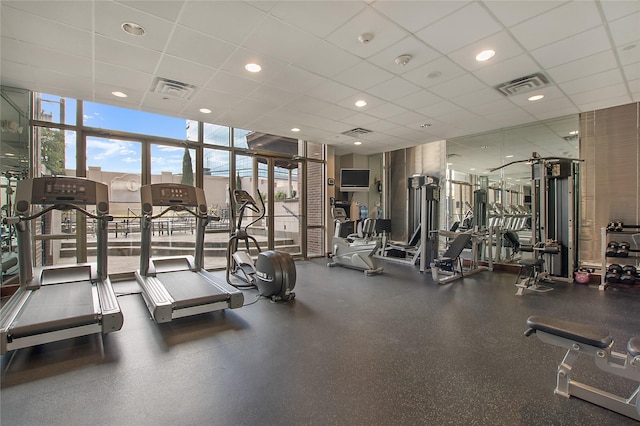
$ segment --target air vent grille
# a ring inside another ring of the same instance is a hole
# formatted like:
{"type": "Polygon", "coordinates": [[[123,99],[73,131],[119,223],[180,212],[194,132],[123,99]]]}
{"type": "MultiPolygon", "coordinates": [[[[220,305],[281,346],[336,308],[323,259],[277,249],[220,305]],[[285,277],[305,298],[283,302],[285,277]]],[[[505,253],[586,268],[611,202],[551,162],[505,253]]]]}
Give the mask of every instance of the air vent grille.
{"type": "Polygon", "coordinates": [[[500,92],[507,96],[512,96],[536,90],[547,85],[549,80],[541,73],[531,74],[499,85],[495,87],[500,92]]]}
{"type": "Polygon", "coordinates": [[[162,78],[158,78],[154,87],[153,92],[166,96],[182,99],[189,99],[193,94],[195,92],[196,86],[188,84],[173,80],[162,78]]]}
{"type": "Polygon", "coordinates": [[[342,133],[344,135],[356,137],[365,134],[370,133],[373,131],[362,128],[355,128],[350,130],[342,133]]]}

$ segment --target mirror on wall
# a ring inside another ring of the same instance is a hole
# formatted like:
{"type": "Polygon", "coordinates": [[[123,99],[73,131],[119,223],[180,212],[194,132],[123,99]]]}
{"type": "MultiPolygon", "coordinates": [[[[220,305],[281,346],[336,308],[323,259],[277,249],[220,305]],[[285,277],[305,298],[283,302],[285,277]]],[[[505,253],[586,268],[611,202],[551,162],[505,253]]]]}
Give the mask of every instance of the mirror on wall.
{"type": "Polygon", "coordinates": [[[30,91],[2,86],[0,90],[0,181],[0,203],[1,207],[0,228],[1,241],[0,248],[2,255],[2,282],[17,275],[17,244],[14,228],[1,222],[2,218],[13,214],[13,206],[17,181],[28,177],[30,161],[29,134],[30,91]]]}
{"type": "MultiPolygon", "coordinates": [[[[579,118],[576,114],[524,125],[447,140],[447,175],[444,220],[441,226],[448,230],[456,221],[461,224],[473,214],[473,191],[480,188],[487,189],[488,215],[489,225],[515,231],[525,244],[531,239],[530,222],[526,220],[531,208],[531,167],[527,160],[531,158],[534,152],[543,157],[579,158],[578,139],[579,118]]],[[[495,261],[509,261],[513,256],[508,246],[504,251],[498,247],[493,256],[495,261]]]]}

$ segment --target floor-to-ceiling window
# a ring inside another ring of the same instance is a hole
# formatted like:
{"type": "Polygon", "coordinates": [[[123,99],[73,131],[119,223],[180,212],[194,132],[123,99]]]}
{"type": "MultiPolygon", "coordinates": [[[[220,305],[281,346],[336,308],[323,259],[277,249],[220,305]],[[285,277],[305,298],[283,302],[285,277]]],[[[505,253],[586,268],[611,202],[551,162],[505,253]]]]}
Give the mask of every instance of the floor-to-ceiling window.
{"type": "MultiPolygon", "coordinates": [[[[205,245],[205,268],[225,267],[225,253],[231,225],[230,199],[229,190],[235,188],[247,189],[259,200],[258,190],[264,198],[267,211],[264,219],[255,223],[251,230],[259,240],[263,249],[272,248],[284,250],[296,255],[322,255],[323,218],[320,213],[324,192],[323,185],[324,167],[323,146],[316,144],[309,150],[309,163],[305,157],[306,142],[246,130],[141,112],[89,102],[81,102],[44,94],[35,94],[33,123],[35,139],[34,147],[39,154],[32,175],[58,174],[77,175],[105,183],[109,186],[110,212],[114,217],[109,229],[109,274],[131,272],[137,268],[140,242],[140,186],[151,183],[170,182],[201,186],[205,192],[211,220],[206,230],[205,245]],[[315,192],[311,203],[317,207],[311,217],[307,218],[305,186],[315,192]],[[307,251],[303,239],[308,232],[310,238],[307,251]]],[[[43,265],[95,260],[95,236],[92,230],[93,223],[74,214],[56,213],[60,217],[49,218],[49,231],[60,237],[40,237],[44,241],[60,241],[39,248],[43,265]]],[[[156,224],[153,231],[154,255],[172,254],[186,254],[193,251],[193,220],[185,215],[175,214],[156,224]]]]}

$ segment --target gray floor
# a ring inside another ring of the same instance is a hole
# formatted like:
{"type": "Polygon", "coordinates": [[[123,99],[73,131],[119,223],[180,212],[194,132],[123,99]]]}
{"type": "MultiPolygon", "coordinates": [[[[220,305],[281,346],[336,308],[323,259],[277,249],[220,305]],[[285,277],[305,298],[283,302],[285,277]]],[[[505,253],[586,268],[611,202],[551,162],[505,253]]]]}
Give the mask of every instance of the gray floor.
{"type": "MultiPolygon", "coordinates": [[[[608,289],[605,293],[584,285],[556,284],[553,292],[515,297],[514,274],[484,272],[444,286],[435,285],[429,276],[411,267],[384,262],[385,275],[366,278],[360,271],[326,267],[326,259],[297,263],[296,301],[278,305],[266,300],[235,310],[202,315],[159,326],[151,321],[139,294],[123,295],[118,298],[125,316],[124,328],[101,339],[95,336],[20,350],[2,357],[1,425],[126,425],[171,424],[243,425],[356,424],[368,425],[415,424],[539,425],[560,424],[638,424],[632,420],[575,398],[567,399],[553,394],[556,368],[565,351],[522,335],[528,315],[550,315],[608,327],[616,340],[616,348],[621,351],[632,334],[640,335],[639,292],[608,289]]],[[[574,377],[628,397],[634,384],[600,373],[587,357],[577,367],[574,377]]],[[[121,283],[116,288],[123,293],[137,290],[134,283],[121,283]]],[[[246,302],[252,302],[255,293],[246,292],[246,302]]]]}

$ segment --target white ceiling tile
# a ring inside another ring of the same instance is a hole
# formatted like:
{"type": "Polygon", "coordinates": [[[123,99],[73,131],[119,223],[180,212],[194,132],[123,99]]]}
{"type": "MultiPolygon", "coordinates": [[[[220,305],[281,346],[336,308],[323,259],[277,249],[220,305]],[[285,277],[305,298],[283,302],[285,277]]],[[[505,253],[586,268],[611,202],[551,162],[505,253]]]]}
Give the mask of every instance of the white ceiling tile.
{"type": "Polygon", "coordinates": [[[559,1],[553,1],[549,0],[545,1],[534,0],[514,1],[507,1],[501,0],[495,1],[492,0],[488,1],[484,1],[485,6],[489,8],[494,15],[507,27],[509,27],[534,17],[559,6],[566,2],[565,0],[559,1]]]}
{"type": "Polygon", "coordinates": [[[317,114],[321,116],[327,118],[331,118],[337,120],[341,120],[354,114],[354,110],[343,106],[337,105],[331,105],[326,108],[317,114]]]}
{"type": "MultiPolygon", "coordinates": [[[[499,99],[486,103],[479,104],[475,106],[465,106],[465,108],[474,113],[481,116],[498,113],[503,113],[510,110],[517,108],[506,96],[500,95],[499,99]]],[[[479,93],[483,91],[479,91],[479,93]]]]}
{"type": "Polygon", "coordinates": [[[634,43],[640,41],[640,11],[633,14],[617,20],[609,24],[611,33],[615,46],[622,46],[630,43],[634,43]]]}
{"type": "Polygon", "coordinates": [[[300,30],[288,24],[271,17],[266,17],[243,43],[244,47],[250,50],[262,52],[289,63],[293,62],[300,57],[308,50],[317,39],[313,36],[300,30]]]}
{"type": "Polygon", "coordinates": [[[95,36],[95,60],[148,73],[153,74],[160,59],[160,53],[152,50],[146,49],[131,45],[112,39],[100,36],[95,36]]]}
{"type": "Polygon", "coordinates": [[[368,58],[368,61],[390,72],[403,74],[424,64],[438,58],[440,54],[426,45],[415,37],[410,35],[376,54],[368,58]],[[394,60],[401,55],[408,55],[412,56],[409,63],[403,66],[398,65],[394,60]]]}
{"type": "Polygon", "coordinates": [[[417,37],[440,52],[447,54],[476,41],[487,37],[502,30],[501,25],[478,3],[473,3],[449,15],[437,22],[416,33],[417,37]],[[448,34],[444,38],[443,34],[448,34]],[[453,32],[452,29],[458,29],[453,32]]]}
{"type": "Polygon", "coordinates": [[[518,78],[533,74],[541,71],[540,67],[535,63],[527,53],[514,58],[508,59],[504,61],[493,64],[489,64],[484,68],[475,71],[474,75],[488,85],[493,86],[514,80],[518,78]]]}
{"type": "Polygon", "coordinates": [[[260,82],[265,82],[273,78],[283,70],[288,65],[284,62],[272,57],[245,49],[239,48],[233,52],[233,53],[222,66],[221,69],[225,71],[242,77],[260,82]],[[263,70],[258,73],[251,73],[245,70],[244,66],[249,63],[257,63],[261,65],[263,70]]]}
{"type": "Polygon", "coordinates": [[[338,102],[353,96],[359,93],[359,91],[339,83],[332,81],[325,81],[318,86],[306,92],[308,95],[330,102],[338,102]]]}
{"type": "Polygon", "coordinates": [[[156,75],[166,78],[194,85],[198,87],[202,87],[210,80],[217,70],[212,68],[190,62],[168,55],[163,55],[156,71],[156,75]]]}
{"type": "Polygon", "coordinates": [[[619,18],[633,14],[635,12],[640,11],[640,2],[636,1],[604,1],[599,3],[600,4],[606,16],[607,20],[612,21],[619,18]]]}
{"type": "Polygon", "coordinates": [[[390,118],[387,120],[398,124],[405,125],[411,123],[421,122],[423,123],[429,120],[428,118],[418,113],[411,111],[407,111],[390,118]]]}
{"type": "Polygon", "coordinates": [[[480,90],[486,87],[483,83],[479,81],[476,77],[470,74],[466,74],[462,76],[436,86],[431,87],[429,90],[434,93],[444,98],[448,98],[449,99],[464,95],[477,90],[480,90]]]}
{"type": "Polygon", "coordinates": [[[390,103],[385,103],[387,104],[380,105],[371,109],[367,110],[367,114],[376,117],[380,119],[387,119],[401,114],[407,112],[407,109],[401,107],[390,103]]]}
{"type": "Polygon", "coordinates": [[[223,71],[214,73],[212,78],[208,80],[204,87],[207,89],[217,91],[223,93],[233,94],[237,97],[242,98],[254,92],[257,88],[262,87],[261,83],[223,71]]]}
{"type": "Polygon", "coordinates": [[[402,77],[421,87],[428,88],[442,83],[463,75],[467,72],[447,57],[441,57],[436,60],[421,66],[402,75],[402,77]],[[439,73],[438,77],[432,78],[428,77],[432,73],[439,73]]]}
{"type": "Polygon", "coordinates": [[[228,1],[188,1],[185,6],[180,16],[178,23],[182,25],[217,38],[236,44],[240,44],[264,19],[266,14],[259,10],[242,2],[228,1]]]}
{"type": "Polygon", "coordinates": [[[362,113],[357,113],[340,120],[344,123],[351,125],[355,127],[363,127],[371,123],[377,122],[378,118],[362,113]]]}
{"type": "Polygon", "coordinates": [[[363,3],[351,1],[342,2],[307,1],[303,2],[289,1],[281,2],[276,3],[270,11],[270,14],[287,22],[290,22],[304,30],[320,37],[324,37],[343,25],[348,20],[363,10],[367,6],[363,3]]]}
{"type": "Polygon", "coordinates": [[[608,86],[615,84],[622,83],[623,78],[619,69],[612,69],[604,72],[590,75],[590,76],[579,78],[559,84],[560,88],[568,95],[572,95],[608,86]]]}
{"type": "Polygon", "coordinates": [[[408,33],[395,24],[384,18],[370,8],[366,8],[333,33],[326,37],[326,40],[341,48],[362,58],[367,58],[395,43],[404,38],[408,33]],[[374,38],[368,43],[362,43],[357,38],[364,33],[370,33],[374,34],[374,38]]]}
{"type": "Polygon", "coordinates": [[[219,39],[214,38],[178,25],[174,31],[165,50],[167,54],[213,68],[220,68],[236,49],[234,45],[219,39]]]}
{"type": "Polygon", "coordinates": [[[2,10],[2,14],[9,13],[11,9],[16,9],[25,11],[35,15],[49,19],[56,22],[89,31],[92,31],[93,17],[93,2],[63,1],[26,1],[22,0],[16,1],[3,1],[1,2],[2,10]]]}
{"type": "Polygon", "coordinates": [[[395,100],[394,103],[405,108],[412,110],[419,110],[428,105],[432,105],[441,102],[442,98],[426,90],[420,90],[395,100]]]}
{"type": "MultiPolygon", "coordinates": [[[[585,103],[579,106],[581,112],[597,110],[616,106],[628,104],[630,101],[628,95],[624,95],[616,97],[603,99],[595,99],[591,102],[585,103]]],[[[634,100],[638,102],[638,99],[634,100]]]]}
{"type": "Polygon", "coordinates": [[[381,83],[392,78],[394,75],[373,65],[372,65],[365,61],[361,61],[361,62],[345,71],[334,76],[333,80],[337,81],[351,87],[361,90],[365,90],[373,86],[381,83]]]}
{"type": "Polygon", "coordinates": [[[577,2],[570,2],[549,11],[515,26],[509,29],[523,46],[528,49],[533,49],[553,43],[595,27],[602,24],[601,18],[594,1],[579,1],[577,2]]]}
{"type": "MultiPolygon", "coordinates": [[[[627,89],[625,84],[616,84],[609,86],[600,88],[586,92],[581,92],[571,97],[581,110],[584,111],[583,106],[586,104],[594,103],[628,95],[627,89]]],[[[628,100],[626,103],[632,101],[627,96],[628,100]]]]}
{"type": "Polygon", "coordinates": [[[598,27],[535,50],[531,52],[534,58],[545,68],[549,68],[566,63],[604,51],[610,48],[607,36],[603,27],[598,27]]]}
{"type": "Polygon", "coordinates": [[[207,107],[211,109],[216,113],[221,113],[226,107],[233,107],[241,101],[241,97],[231,94],[203,88],[196,91],[191,100],[191,105],[194,105],[196,108],[207,107]]]}
{"type": "Polygon", "coordinates": [[[607,50],[591,56],[583,58],[548,69],[547,74],[557,83],[561,83],[569,81],[589,75],[615,68],[616,60],[612,51],[607,50]]]}
{"type": "Polygon", "coordinates": [[[636,63],[637,64],[624,66],[623,69],[626,79],[630,82],[634,80],[640,79],[640,64],[636,63]]]}
{"type": "Polygon", "coordinates": [[[137,10],[127,7],[122,4],[109,1],[99,1],[94,2],[95,8],[95,15],[101,18],[95,20],[95,30],[96,34],[136,46],[161,52],[164,50],[174,25],[170,22],[137,10]],[[146,31],[145,36],[136,36],[126,33],[121,26],[124,22],[132,22],[142,26],[146,31]]]}
{"type": "Polygon", "coordinates": [[[127,89],[134,89],[140,91],[149,88],[152,82],[153,76],[152,74],[126,68],[115,66],[109,63],[96,62],[94,63],[95,71],[95,79],[103,83],[109,83],[122,91],[127,92],[127,89]]]}
{"type": "Polygon", "coordinates": [[[454,112],[462,110],[461,107],[447,100],[440,100],[442,101],[432,103],[420,108],[416,111],[428,117],[432,117],[437,118],[444,115],[447,115],[454,112]]]}
{"type": "Polygon", "coordinates": [[[640,46],[634,43],[629,45],[620,47],[617,49],[617,53],[620,60],[620,63],[624,66],[640,62],[640,46]]]}
{"type": "Polygon", "coordinates": [[[477,71],[488,67],[494,64],[499,64],[509,59],[523,54],[524,52],[507,31],[503,31],[460,49],[448,55],[449,58],[468,71],[477,71]],[[475,59],[477,54],[488,49],[494,50],[496,53],[492,59],[484,62],[480,62],[475,59]]]}
{"type": "Polygon", "coordinates": [[[285,90],[289,90],[294,92],[303,93],[325,82],[324,78],[311,73],[305,70],[291,66],[287,66],[279,73],[274,77],[270,79],[267,83],[271,85],[285,90]]]}
{"type": "Polygon", "coordinates": [[[388,16],[398,24],[409,31],[414,32],[446,16],[469,3],[468,1],[377,1],[372,4],[373,7],[388,16]]]}
{"type": "Polygon", "coordinates": [[[10,38],[34,45],[39,44],[43,47],[73,55],[88,58],[92,58],[92,38],[90,32],[58,23],[41,17],[31,15],[25,12],[8,8],[4,8],[1,17],[2,36],[10,38]],[[51,37],[50,34],[55,34],[55,37],[51,37]]]}
{"type": "Polygon", "coordinates": [[[295,99],[294,99],[289,102],[285,103],[283,107],[290,110],[297,111],[310,114],[316,114],[332,105],[321,100],[307,96],[301,96],[295,99]]]}
{"type": "MultiPolygon", "coordinates": [[[[281,103],[286,103],[296,98],[297,96],[296,94],[290,91],[275,87],[266,84],[262,84],[248,95],[249,98],[268,103],[270,102],[274,104],[281,103]]],[[[235,93],[232,90],[231,93],[235,93]]]]}
{"type": "Polygon", "coordinates": [[[337,47],[323,40],[315,40],[308,46],[303,49],[303,54],[295,60],[291,64],[326,77],[331,77],[352,67],[361,61],[360,58],[337,47]]]}
{"type": "Polygon", "coordinates": [[[511,102],[523,108],[525,108],[533,104],[544,104],[550,100],[560,98],[564,98],[565,94],[555,85],[549,85],[538,89],[534,91],[513,95],[508,97],[511,102]],[[536,95],[539,94],[545,95],[543,99],[536,101],[530,101],[528,100],[532,95],[536,95]]]}
{"type": "Polygon", "coordinates": [[[382,99],[390,101],[403,97],[409,94],[419,92],[421,88],[399,77],[396,77],[369,88],[367,92],[372,94],[382,99]]]}
{"type": "Polygon", "coordinates": [[[470,92],[457,97],[451,98],[450,101],[464,108],[471,108],[486,104],[502,101],[505,96],[492,87],[490,88],[485,87],[481,89],[470,92]]]}
{"type": "Polygon", "coordinates": [[[71,55],[42,47],[38,45],[20,42],[9,38],[3,37],[1,41],[2,53],[2,59],[5,60],[23,64],[28,64],[33,67],[45,69],[66,74],[79,75],[92,75],[92,63],[90,59],[71,55]]]}
{"type": "Polygon", "coordinates": [[[180,13],[183,6],[186,2],[177,0],[168,1],[162,0],[118,0],[117,2],[127,6],[173,22],[180,13]]]}

